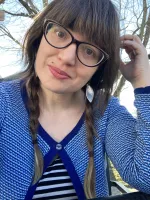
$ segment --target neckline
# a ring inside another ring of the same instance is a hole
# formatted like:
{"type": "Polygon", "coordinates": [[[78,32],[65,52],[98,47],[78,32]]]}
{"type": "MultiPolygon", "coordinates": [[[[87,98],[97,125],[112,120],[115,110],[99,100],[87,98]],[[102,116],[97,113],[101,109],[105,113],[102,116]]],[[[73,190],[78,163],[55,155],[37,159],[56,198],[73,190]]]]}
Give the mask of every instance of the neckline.
{"type": "Polygon", "coordinates": [[[79,120],[73,129],[59,142],[58,142],[51,137],[44,129],[40,123],[39,122],[38,131],[39,135],[49,144],[52,145],[52,143],[55,147],[56,144],[62,144],[60,145],[65,146],[69,141],[73,139],[74,136],[78,133],[84,122],[85,113],[83,113],[79,120]]]}
{"type": "MultiPolygon", "coordinates": [[[[53,145],[56,146],[56,144],[60,144],[64,146],[68,144],[66,143],[70,143],[68,142],[73,139],[73,137],[77,134],[84,123],[85,117],[85,112],[83,112],[79,120],[72,130],[68,133],[66,137],[64,137],[62,141],[58,142],[53,139],[46,131],[39,122],[38,129],[38,133],[43,139],[45,141],[51,146],[53,145]]],[[[20,80],[21,95],[23,102],[28,113],[29,116],[29,112],[27,108],[26,103],[28,98],[27,93],[25,86],[24,84],[23,86],[24,80],[22,80],[21,82],[20,80]]]]}

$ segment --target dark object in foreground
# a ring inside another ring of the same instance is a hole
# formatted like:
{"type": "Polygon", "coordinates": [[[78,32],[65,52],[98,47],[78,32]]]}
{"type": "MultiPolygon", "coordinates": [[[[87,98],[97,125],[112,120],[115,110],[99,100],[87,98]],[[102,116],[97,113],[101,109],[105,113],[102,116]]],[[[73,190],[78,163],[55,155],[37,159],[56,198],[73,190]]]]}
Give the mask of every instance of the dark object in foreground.
{"type": "Polygon", "coordinates": [[[149,194],[145,194],[141,192],[136,192],[132,193],[129,193],[115,196],[103,197],[101,197],[93,199],[91,200],[150,200],[150,196],[149,194]]]}

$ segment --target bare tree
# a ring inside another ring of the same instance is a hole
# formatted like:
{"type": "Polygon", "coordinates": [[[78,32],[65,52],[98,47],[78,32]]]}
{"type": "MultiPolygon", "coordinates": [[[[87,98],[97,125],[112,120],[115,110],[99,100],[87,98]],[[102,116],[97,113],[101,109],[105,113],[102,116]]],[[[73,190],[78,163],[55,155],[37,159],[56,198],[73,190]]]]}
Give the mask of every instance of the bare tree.
{"type": "MultiPolygon", "coordinates": [[[[0,40],[3,41],[5,40],[8,45],[8,40],[10,44],[10,41],[11,39],[15,46],[17,46],[16,50],[18,50],[20,48],[22,48],[22,41],[21,41],[24,35],[25,29],[26,27],[26,29],[29,28],[25,26],[27,26],[24,22],[25,21],[30,19],[32,21],[37,14],[46,6],[48,5],[48,0],[40,0],[36,1],[36,3],[32,0],[10,0],[8,1],[3,1],[3,3],[2,8],[0,13],[1,19],[5,20],[4,19],[4,13],[6,17],[6,19],[3,24],[2,22],[0,25],[0,40]],[[13,30],[7,27],[10,26],[11,23],[11,27],[14,27],[13,30]],[[41,4],[42,5],[39,10],[38,6],[41,4]],[[16,23],[20,25],[17,27],[16,23]],[[26,18],[26,20],[23,19],[26,18]],[[13,25],[14,22],[14,26],[13,25]],[[16,36],[17,34],[17,38],[16,36]]],[[[9,48],[5,45],[1,45],[0,48],[1,51],[6,51],[4,50],[9,49],[11,51],[11,44],[9,47],[9,48]]],[[[14,52],[14,47],[12,49],[14,52]]]]}
{"type": "MultiPolygon", "coordinates": [[[[17,51],[22,48],[21,40],[22,40],[27,25],[22,22],[30,19],[32,21],[37,14],[46,6],[49,4],[48,0],[10,0],[6,1],[4,0],[0,0],[0,3],[2,6],[1,12],[5,13],[6,19],[0,26],[0,41],[5,41],[3,40],[9,41],[9,46],[4,44],[0,46],[0,51],[12,51],[16,50],[17,51]],[[14,29],[13,31],[8,28],[10,23],[13,24],[14,22],[14,29]],[[17,21],[19,25],[19,30],[16,30],[16,25],[17,21]],[[17,34],[13,32],[14,30],[18,31],[17,34]],[[11,4],[11,9],[10,7],[11,4]]],[[[150,4],[149,0],[118,0],[118,2],[115,0],[117,6],[120,13],[121,33],[123,34],[128,33],[133,34],[137,34],[141,39],[145,47],[148,48],[149,44],[150,32],[150,4]]],[[[124,77],[120,74],[118,81],[118,85],[115,91],[114,90],[114,95],[119,97],[122,90],[124,86],[126,81],[124,77]]],[[[128,59],[124,59],[125,62],[128,62],[128,59]]]]}
{"type": "MultiPolygon", "coordinates": [[[[126,30],[131,34],[137,34],[140,38],[142,41],[144,46],[147,47],[149,42],[150,34],[150,2],[149,4],[147,0],[142,0],[142,2],[137,0],[133,0],[129,2],[128,0],[124,1],[124,8],[123,6],[122,8],[120,4],[121,9],[121,12],[123,9],[123,18],[125,26],[123,30],[126,31],[126,30]],[[131,17],[128,17],[129,16],[131,17]]],[[[122,91],[126,81],[126,80],[120,73],[118,84],[115,91],[113,95],[119,97],[121,92],[122,91]]],[[[124,62],[128,62],[128,59],[127,61],[124,62]]]]}

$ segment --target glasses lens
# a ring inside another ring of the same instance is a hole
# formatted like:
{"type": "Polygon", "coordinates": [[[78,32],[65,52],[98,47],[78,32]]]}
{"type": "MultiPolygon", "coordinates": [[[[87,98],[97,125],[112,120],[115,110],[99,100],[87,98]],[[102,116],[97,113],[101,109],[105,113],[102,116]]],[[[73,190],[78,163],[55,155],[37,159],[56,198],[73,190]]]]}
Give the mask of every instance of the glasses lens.
{"type": "Polygon", "coordinates": [[[45,32],[45,36],[48,42],[49,43],[53,46],[57,48],[62,48],[67,46],[72,40],[72,38],[70,34],[61,26],[55,23],[51,22],[49,22],[46,26],[45,32]]]}
{"type": "Polygon", "coordinates": [[[86,65],[90,67],[91,66],[93,66],[100,63],[102,60],[103,62],[104,57],[104,53],[97,48],[91,45],[87,44],[81,43],[78,48],[78,57],[81,62],[86,65]]]}

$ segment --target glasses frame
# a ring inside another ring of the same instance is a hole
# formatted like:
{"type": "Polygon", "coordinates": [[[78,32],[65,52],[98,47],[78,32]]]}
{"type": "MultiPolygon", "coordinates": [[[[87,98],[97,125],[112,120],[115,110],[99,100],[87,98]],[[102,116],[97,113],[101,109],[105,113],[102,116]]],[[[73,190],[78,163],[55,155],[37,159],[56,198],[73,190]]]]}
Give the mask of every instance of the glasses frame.
{"type": "Polygon", "coordinates": [[[69,30],[64,27],[59,23],[53,20],[47,19],[44,20],[43,33],[45,38],[48,44],[53,47],[59,49],[63,49],[71,45],[72,44],[76,44],[77,48],[76,49],[76,55],[79,61],[84,65],[88,67],[94,67],[98,66],[98,65],[103,63],[107,60],[109,59],[109,55],[102,49],[90,43],[84,42],[79,41],[75,39],[73,35],[71,34],[69,30]],[[70,43],[63,47],[57,47],[53,45],[47,40],[46,33],[46,28],[48,24],[49,23],[51,22],[54,23],[60,26],[64,29],[65,29],[66,32],[68,32],[72,39],[70,43]],[[80,59],[78,55],[78,48],[80,44],[85,44],[90,45],[96,48],[103,54],[103,58],[96,64],[91,66],[84,64],[80,59]]]}

